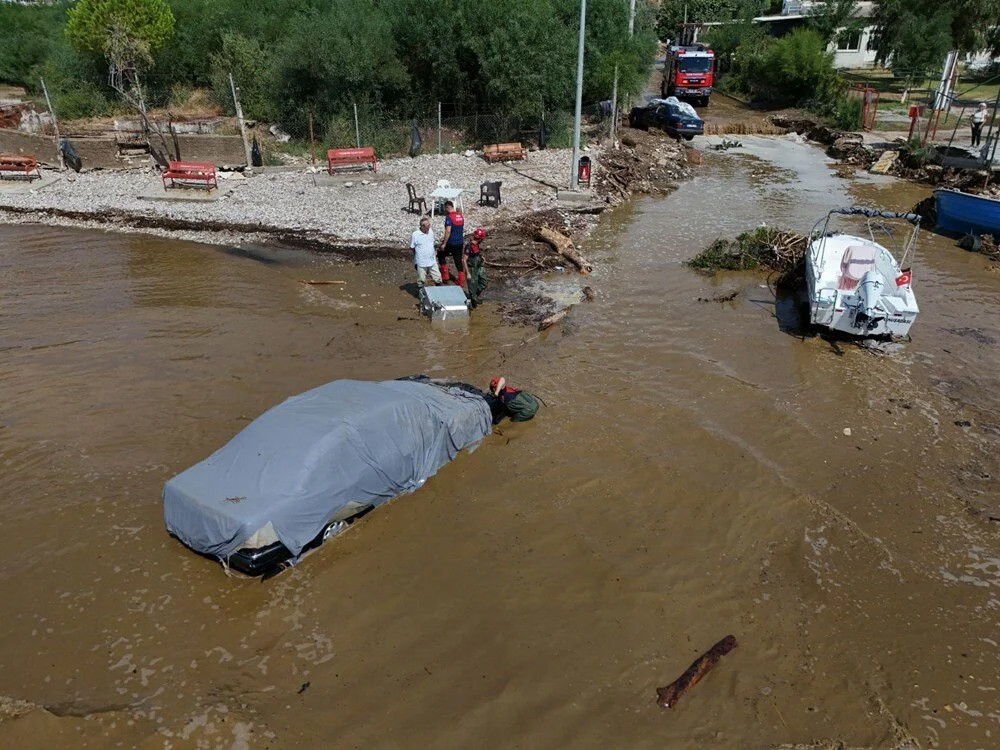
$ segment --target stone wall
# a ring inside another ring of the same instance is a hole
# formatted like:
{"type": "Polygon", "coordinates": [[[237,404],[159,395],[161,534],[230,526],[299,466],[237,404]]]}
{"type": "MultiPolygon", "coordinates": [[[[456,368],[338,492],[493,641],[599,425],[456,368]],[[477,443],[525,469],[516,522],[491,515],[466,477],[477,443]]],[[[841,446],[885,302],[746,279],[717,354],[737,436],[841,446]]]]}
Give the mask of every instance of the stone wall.
{"type": "MultiPolygon", "coordinates": [[[[183,160],[211,162],[220,167],[245,167],[245,157],[241,139],[237,136],[178,134],[177,140],[183,160]]],[[[113,137],[70,138],[82,161],[84,169],[138,166],[144,163],[144,159],[125,159],[119,156],[116,142],[113,137]]],[[[51,136],[42,136],[9,129],[0,129],[0,153],[13,153],[33,155],[43,164],[56,167],[58,161],[55,138],[51,136]]]]}

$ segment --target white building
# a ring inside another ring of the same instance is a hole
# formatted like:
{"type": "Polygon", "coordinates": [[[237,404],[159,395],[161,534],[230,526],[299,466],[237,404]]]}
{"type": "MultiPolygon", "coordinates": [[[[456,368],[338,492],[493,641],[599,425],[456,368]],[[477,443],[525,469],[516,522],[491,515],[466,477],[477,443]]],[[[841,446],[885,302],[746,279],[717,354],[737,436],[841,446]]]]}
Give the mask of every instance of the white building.
{"type": "MultiPolygon", "coordinates": [[[[834,64],[839,69],[873,67],[876,63],[876,52],[873,47],[874,27],[866,22],[861,29],[852,33],[845,38],[831,43],[829,50],[834,53],[834,64]]],[[[816,12],[821,4],[813,0],[783,0],[781,14],[776,16],[766,16],[755,18],[755,21],[762,23],[804,23],[812,13],[816,12]]],[[[872,14],[874,2],[859,2],[855,18],[868,19],[872,14]]]]}

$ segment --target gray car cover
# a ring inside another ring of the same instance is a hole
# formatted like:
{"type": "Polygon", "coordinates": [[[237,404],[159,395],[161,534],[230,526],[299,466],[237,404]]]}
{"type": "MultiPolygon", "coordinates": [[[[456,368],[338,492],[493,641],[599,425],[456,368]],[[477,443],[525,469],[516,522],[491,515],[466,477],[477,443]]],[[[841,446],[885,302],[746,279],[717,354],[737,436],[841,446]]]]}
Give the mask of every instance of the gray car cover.
{"type": "Polygon", "coordinates": [[[325,526],[348,503],[377,506],[399,495],[414,490],[463,449],[491,433],[491,413],[485,399],[463,390],[416,381],[369,382],[338,380],[293,397],[262,414],[213,455],[166,482],[163,494],[165,522],[169,531],[194,550],[225,559],[270,522],[279,540],[296,556],[325,526]]]}

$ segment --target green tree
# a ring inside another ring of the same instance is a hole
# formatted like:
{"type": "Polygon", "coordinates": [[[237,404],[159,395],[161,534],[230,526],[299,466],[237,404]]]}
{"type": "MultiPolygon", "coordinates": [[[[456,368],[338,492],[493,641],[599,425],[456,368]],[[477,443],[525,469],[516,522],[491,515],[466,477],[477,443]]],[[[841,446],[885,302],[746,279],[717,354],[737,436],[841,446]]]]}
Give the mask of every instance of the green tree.
{"type": "Polygon", "coordinates": [[[13,3],[0,3],[0,36],[3,40],[0,50],[0,80],[11,83],[33,86],[38,82],[32,80],[32,70],[43,64],[58,43],[61,28],[65,22],[66,5],[27,6],[13,3]]]}
{"type": "Polygon", "coordinates": [[[938,0],[876,0],[871,21],[875,24],[874,44],[880,63],[885,64],[890,61],[894,70],[917,71],[933,71],[941,68],[946,53],[952,50],[969,53],[997,46],[996,28],[1000,12],[1000,0],[951,0],[945,4],[938,0]]]}
{"type": "Polygon", "coordinates": [[[853,33],[860,31],[862,27],[862,20],[858,16],[858,0],[821,0],[816,5],[814,11],[809,15],[808,25],[828,42],[843,38],[853,33]]]}
{"type": "Polygon", "coordinates": [[[66,31],[67,39],[79,50],[108,54],[115,30],[140,44],[149,55],[162,48],[174,32],[174,17],[166,0],[80,0],[69,10],[66,31]]]}
{"type": "Polygon", "coordinates": [[[235,113],[229,77],[231,73],[240,89],[241,104],[247,118],[270,120],[276,115],[272,106],[273,71],[270,53],[255,40],[238,33],[227,32],[222,35],[221,50],[211,56],[211,81],[216,100],[230,114],[235,113]]]}
{"type": "Polygon", "coordinates": [[[662,38],[675,38],[686,17],[689,23],[700,23],[732,20],[747,16],[759,15],[768,10],[772,4],[771,0],[663,0],[657,13],[656,26],[658,35],[662,38]]]}
{"type": "Polygon", "coordinates": [[[764,27],[754,22],[755,8],[752,3],[740,7],[740,13],[728,23],[709,28],[701,35],[701,39],[715,50],[717,70],[723,75],[722,86],[731,90],[749,94],[748,80],[755,61],[773,40],[764,27]]]}
{"type": "Polygon", "coordinates": [[[320,9],[311,8],[297,15],[290,24],[287,34],[275,53],[274,74],[274,103],[282,119],[301,128],[311,108],[320,124],[357,101],[372,103],[373,109],[396,100],[405,92],[407,81],[406,70],[391,41],[393,37],[392,26],[382,5],[371,0],[339,0],[320,9]]]}

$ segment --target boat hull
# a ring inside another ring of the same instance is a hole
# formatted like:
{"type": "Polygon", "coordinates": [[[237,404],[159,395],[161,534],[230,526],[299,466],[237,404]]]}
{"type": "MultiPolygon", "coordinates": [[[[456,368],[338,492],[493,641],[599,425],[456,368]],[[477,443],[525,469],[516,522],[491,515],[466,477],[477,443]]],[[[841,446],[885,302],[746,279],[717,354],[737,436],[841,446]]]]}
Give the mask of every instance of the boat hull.
{"type": "Polygon", "coordinates": [[[957,233],[993,234],[1000,237],[1000,200],[984,197],[947,189],[939,189],[934,192],[936,202],[937,218],[936,229],[957,233]]]}
{"type": "Polygon", "coordinates": [[[846,235],[835,235],[821,238],[812,243],[806,255],[807,302],[809,309],[809,322],[814,326],[857,337],[902,338],[907,337],[919,311],[909,281],[900,287],[896,282],[902,275],[895,260],[884,247],[863,238],[846,235]],[[869,276],[858,271],[867,268],[879,268],[884,287],[876,298],[861,294],[859,287],[869,276]],[[853,269],[856,275],[845,284],[845,269],[853,269]]]}

